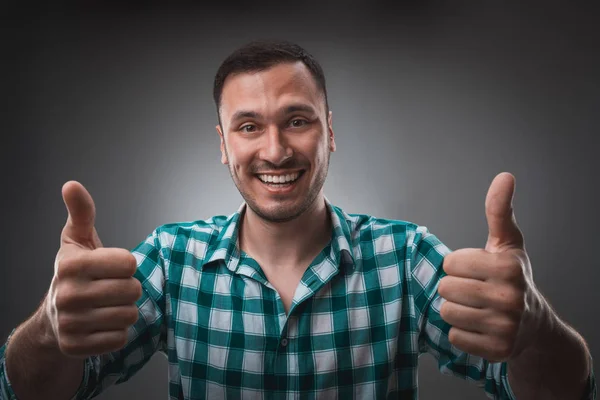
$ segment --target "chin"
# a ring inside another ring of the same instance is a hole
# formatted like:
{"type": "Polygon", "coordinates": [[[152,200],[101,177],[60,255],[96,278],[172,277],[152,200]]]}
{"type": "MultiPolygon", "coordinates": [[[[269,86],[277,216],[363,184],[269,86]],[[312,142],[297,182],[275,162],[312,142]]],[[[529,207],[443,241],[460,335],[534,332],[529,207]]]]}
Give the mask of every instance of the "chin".
{"type": "Polygon", "coordinates": [[[307,207],[302,207],[302,204],[281,204],[281,203],[268,206],[264,204],[260,205],[253,202],[247,202],[248,206],[260,217],[265,220],[271,222],[288,222],[298,217],[305,211],[307,207]]]}
{"type": "Polygon", "coordinates": [[[242,184],[238,181],[234,181],[240,193],[251,210],[263,220],[271,222],[287,222],[297,218],[311,208],[319,193],[322,185],[315,185],[320,188],[317,191],[315,186],[310,186],[314,183],[311,175],[304,173],[297,182],[298,186],[288,191],[283,191],[279,193],[266,189],[256,176],[251,177],[242,184]]]}

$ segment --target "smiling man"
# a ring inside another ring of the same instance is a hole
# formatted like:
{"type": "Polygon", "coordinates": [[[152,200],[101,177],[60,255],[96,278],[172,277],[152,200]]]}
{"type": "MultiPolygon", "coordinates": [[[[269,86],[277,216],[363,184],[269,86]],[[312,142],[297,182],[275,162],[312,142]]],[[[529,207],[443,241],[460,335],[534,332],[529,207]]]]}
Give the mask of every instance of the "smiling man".
{"type": "Polygon", "coordinates": [[[134,251],[103,247],[94,228],[95,206],[89,193],[77,181],[64,184],[62,192],[68,213],[48,295],[33,316],[15,329],[0,352],[0,397],[26,399],[92,398],[112,384],[126,381],[158,351],[169,359],[169,394],[171,399],[338,399],[418,398],[417,372],[419,355],[429,351],[438,361],[441,371],[474,381],[493,399],[595,399],[596,388],[590,353],[583,338],[556,315],[534,285],[531,266],[513,212],[514,176],[502,172],[492,182],[485,203],[489,232],[486,248],[451,251],[424,227],[407,222],[346,213],[326,200],[323,190],[331,154],[336,148],[323,71],[315,59],[299,46],[285,42],[255,42],[238,49],[224,61],[216,75],[214,89],[222,158],[245,202],[235,214],[205,220],[158,226],[134,251]]]}

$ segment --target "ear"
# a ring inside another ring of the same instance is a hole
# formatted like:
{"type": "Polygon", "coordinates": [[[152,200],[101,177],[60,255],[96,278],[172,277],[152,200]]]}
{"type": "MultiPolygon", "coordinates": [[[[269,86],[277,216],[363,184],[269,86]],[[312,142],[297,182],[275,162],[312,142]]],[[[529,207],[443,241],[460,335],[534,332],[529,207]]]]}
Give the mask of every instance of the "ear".
{"type": "Polygon", "coordinates": [[[330,152],[335,152],[336,148],[334,130],[333,132],[332,117],[332,111],[329,111],[328,120],[328,126],[329,142],[329,146],[330,152]]]}
{"type": "Polygon", "coordinates": [[[222,164],[228,164],[227,151],[226,153],[225,147],[224,136],[220,125],[217,125],[216,128],[220,138],[220,148],[222,156],[221,155],[221,160],[222,164]]]}

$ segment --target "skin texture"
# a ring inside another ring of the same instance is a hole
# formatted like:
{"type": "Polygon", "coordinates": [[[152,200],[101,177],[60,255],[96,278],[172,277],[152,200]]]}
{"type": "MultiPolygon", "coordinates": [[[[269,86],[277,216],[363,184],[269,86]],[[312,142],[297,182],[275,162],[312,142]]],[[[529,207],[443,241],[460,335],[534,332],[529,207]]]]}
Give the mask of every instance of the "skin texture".
{"type": "Polygon", "coordinates": [[[492,362],[507,361],[509,381],[516,397],[520,399],[579,399],[583,393],[585,381],[589,373],[588,357],[589,352],[583,338],[559,319],[535,285],[530,261],[525,249],[523,234],[517,224],[512,204],[515,190],[515,177],[508,173],[500,173],[491,184],[486,198],[485,209],[489,232],[485,249],[459,249],[444,257],[443,269],[447,274],[439,283],[438,292],[444,301],[440,311],[442,318],[452,326],[449,333],[449,340],[456,347],[470,354],[478,355],[492,362]]]}
{"type": "Polygon", "coordinates": [[[56,257],[55,272],[47,298],[45,310],[59,347],[66,355],[85,358],[94,354],[100,354],[119,349],[126,343],[128,328],[136,322],[138,315],[136,300],[140,298],[142,291],[140,282],[133,277],[137,266],[136,258],[128,250],[117,248],[104,248],[94,227],[95,217],[95,207],[92,197],[82,185],[76,182],[69,182],[63,186],[63,198],[68,211],[68,219],[61,235],[61,246],[56,257]]]}
{"type": "Polygon", "coordinates": [[[135,323],[138,317],[136,301],[141,295],[141,284],[133,275],[137,266],[136,258],[128,250],[119,248],[104,248],[95,230],[95,207],[92,197],[80,183],[71,180],[62,187],[62,196],[69,215],[61,233],[60,248],[55,259],[54,274],[49,290],[41,306],[31,318],[17,328],[7,349],[6,361],[13,388],[19,399],[70,399],[80,384],[83,371],[83,359],[96,354],[102,354],[122,348],[126,344],[128,328],[135,323]]]}
{"type": "Polygon", "coordinates": [[[441,314],[445,321],[453,325],[448,337],[454,345],[472,354],[477,354],[491,361],[503,361],[520,352],[531,342],[531,332],[535,330],[536,313],[540,310],[540,300],[533,281],[531,266],[524,248],[524,239],[513,215],[512,202],[514,190],[514,177],[506,173],[497,176],[490,186],[486,201],[486,214],[489,230],[487,243],[484,249],[461,249],[453,252],[445,257],[443,267],[448,275],[441,279],[437,292],[446,300],[441,309],[441,314]],[[526,322],[520,331],[521,320],[526,322]]]}
{"type": "Polygon", "coordinates": [[[220,110],[222,125],[216,127],[221,140],[222,163],[228,165],[233,181],[251,210],[265,220],[273,222],[290,221],[305,212],[322,193],[322,188],[327,174],[330,152],[335,151],[335,144],[330,114],[326,113],[323,95],[317,87],[309,71],[301,62],[280,64],[263,71],[239,74],[228,77],[224,85],[220,110]],[[261,173],[275,173],[300,171],[305,171],[293,193],[284,195],[268,193],[255,175],[261,173]],[[247,115],[239,117],[242,112],[247,115]],[[295,111],[288,109],[295,107],[295,111]]]}

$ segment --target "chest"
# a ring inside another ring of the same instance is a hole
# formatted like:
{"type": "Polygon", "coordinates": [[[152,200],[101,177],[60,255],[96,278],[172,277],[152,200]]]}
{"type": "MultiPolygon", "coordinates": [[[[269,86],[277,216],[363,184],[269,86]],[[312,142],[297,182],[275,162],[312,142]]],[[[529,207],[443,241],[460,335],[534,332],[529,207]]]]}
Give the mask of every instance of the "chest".
{"type": "Polygon", "coordinates": [[[279,271],[275,268],[263,268],[263,271],[269,283],[277,292],[283,304],[286,314],[290,311],[291,307],[297,288],[301,281],[304,272],[299,269],[295,269],[283,272],[284,271],[279,271]]]}
{"type": "MultiPolygon", "coordinates": [[[[323,283],[317,278],[300,281],[298,276],[273,280],[272,284],[280,292],[280,296],[266,285],[251,279],[233,279],[219,275],[201,280],[195,303],[172,302],[171,328],[168,333],[169,348],[176,350],[168,354],[170,365],[177,365],[182,379],[184,393],[211,394],[210,398],[225,398],[228,394],[218,392],[229,387],[255,395],[248,398],[271,398],[264,393],[300,393],[310,388],[319,388],[322,393],[328,393],[327,388],[338,391],[342,381],[347,388],[360,388],[367,384],[371,391],[378,384],[383,392],[390,390],[389,379],[397,367],[417,367],[418,344],[412,331],[417,326],[402,312],[405,305],[401,285],[394,289],[386,288],[376,295],[371,291],[363,290],[365,283],[342,277],[323,283]],[[284,311],[281,302],[290,301],[298,288],[315,288],[288,312],[284,311]],[[406,366],[396,365],[396,357],[400,349],[406,366]]],[[[353,391],[347,398],[375,398],[370,395],[358,396],[353,391]]],[[[408,388],[414,387],[415,382],[408,381],[400,383],[408,388]]]]}

